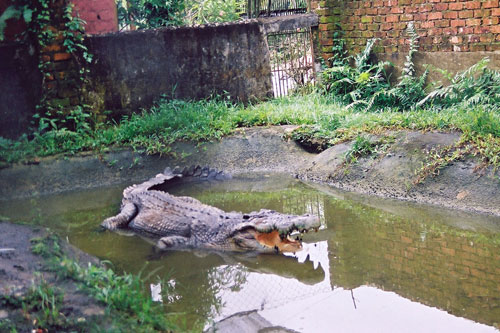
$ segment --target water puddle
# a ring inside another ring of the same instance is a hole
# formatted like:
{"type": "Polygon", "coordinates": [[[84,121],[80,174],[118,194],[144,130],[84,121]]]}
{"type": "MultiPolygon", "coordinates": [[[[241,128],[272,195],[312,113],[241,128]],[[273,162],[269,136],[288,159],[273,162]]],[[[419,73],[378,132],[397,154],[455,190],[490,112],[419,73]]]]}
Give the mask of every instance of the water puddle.
{"type": "Polygon", "coordinates": [[[118,212],[123,186],[32,199],[0,202],[0,215],[50,228],[77,247],[102,259],[110,260],[118,271],[141,273],[150,285],[153,298],[164,303],[169,311],[184,313],[187,321],[203,327],[238,312],[254,310],[273,324],[304,332],[359,331],[451,331],[455,332],[492,331],[500,324],[500,218],[473,215],[338,192],[285,177],[247,176],[223,182],[186,184],[172,189],[173,194],[194,196],[203,202],[228,211],[234,210],[247,212],[264,208],[295,214],[313,213],[320,216],[323,226],[319,232],[305,234],[304,250],[293,256],[229,254],[198,251],[181,251],[158,254],[147,241],[139,237],[99,231],[98,226],[103,219],[118,212]]]}

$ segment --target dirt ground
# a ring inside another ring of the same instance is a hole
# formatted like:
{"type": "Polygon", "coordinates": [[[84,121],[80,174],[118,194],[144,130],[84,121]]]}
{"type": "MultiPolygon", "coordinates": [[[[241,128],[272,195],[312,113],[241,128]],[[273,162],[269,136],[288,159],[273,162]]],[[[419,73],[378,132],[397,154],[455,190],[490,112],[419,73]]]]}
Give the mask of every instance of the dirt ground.
{"type": "MultiPolygon", "coordinates": [[[[10,297],[18,298],[27,294],[32,285],[43,280],[52,286],[56,286],[64,295],[63,303],[60,309],[61,314],[69,320],[83,326],[89,321],[95,322],[96,318],[105,314],[105,309],[89,296],[79,291],[72,280],[58,280],[54,273],[46,271],[44,258],[31,252],[32,244],[30,240],[39,237],[43,237],[48,233],[43,229],[0,221],[0,331],[15,326],[18,332],[30,332],[37,327],[37,323],[30,316],[29,311],[25,312],[21,308],[12,306],[3,301],[10,297]]],[[[62,250],[70,257],[77,260],[85,266],[90,262],[96,264],[98,260],[65,243],[62,250]]]]}

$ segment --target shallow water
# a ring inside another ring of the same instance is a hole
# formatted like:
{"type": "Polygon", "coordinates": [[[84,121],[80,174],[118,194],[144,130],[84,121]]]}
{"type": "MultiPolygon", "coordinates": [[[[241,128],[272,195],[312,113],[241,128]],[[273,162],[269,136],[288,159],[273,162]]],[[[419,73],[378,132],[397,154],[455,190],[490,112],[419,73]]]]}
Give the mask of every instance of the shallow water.
{"type": "Polygon", "coordinates": [[[202,327],[237,312],[255,310],[272,323],[300,331],[313,332],[350,331],[413,331],[418,332],[441,331],[492,331],[500,322],[500,219],[360,196],[331,190],[285,177],[249,176],[222,182],[186,184],[172,189],[173,194],[194,196],[203,202],[226,210],[249,211],[265,208],[293,214],[313,213],[320,216],[323,226],[319,232],[306,234],[304,238],[304,250],[294,256],[262,255],[253,256],[187,251],[156,253],[149,242],[139,237],[99,231],[98,225],[103,219],[116,213],[120,203],[123,186],[24,200],[0,202],[0,215],[50,228],[77,247],[102,259],[110,260],[119,271],[140,272],[154,289],[158,278],[164,279],[161,289],[170,288],[169,297],[163,299],[169,311],[184,313],[188,323],[198,322],[202,327]]]}

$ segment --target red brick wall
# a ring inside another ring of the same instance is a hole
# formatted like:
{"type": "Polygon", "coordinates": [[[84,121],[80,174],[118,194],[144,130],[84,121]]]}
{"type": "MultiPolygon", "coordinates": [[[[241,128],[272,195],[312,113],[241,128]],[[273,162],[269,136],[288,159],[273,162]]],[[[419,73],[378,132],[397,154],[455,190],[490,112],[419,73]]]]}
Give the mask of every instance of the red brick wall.
{"type": "Polygon", "coordinates": [[[86,23],[85,29],[87,34],[99,34],[118,31],[117,9],[114,0],[70,0],[75,6],[75,10],[78,14],[86,23]]]}
{"type": "Polygon", "coordinates": [[[413,21],[420,38],[420,51],[450,51],[458,52],[481,51],[500,51],[500,11],[499,0],[338,0],[312,0],[312,9],[320,15],[319,35],[320,51],[325,59],[331,56],[332,37],[335,30],[342,30],[347,41],[350,52],[356,53],[362,50],[368,39],[375,37],[382,39],[374,51],[388,53],[407,51],[405,30],[408,22],[413,21]]]}

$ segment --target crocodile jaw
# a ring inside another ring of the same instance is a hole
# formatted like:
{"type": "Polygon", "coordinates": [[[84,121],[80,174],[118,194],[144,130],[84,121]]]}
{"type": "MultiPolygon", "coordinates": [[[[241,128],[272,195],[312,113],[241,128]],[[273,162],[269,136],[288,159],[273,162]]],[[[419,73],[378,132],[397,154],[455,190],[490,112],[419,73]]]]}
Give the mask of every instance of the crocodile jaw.
{"type": "Polygon", "coordinates": [[[234,234],[236,242],[235,243],[236,250],[252,250],[263,253],[274,252],[298,252],[303,248],[300,239],[294,240],[290,238],[290,234],[295,231],[301,232],[307,232],[311,230],[317,230],[320,226],[320,221],[318,217],[313,215],[307,215],[298,216],[282,214],[271,211],[262,210],[258,213],[249,217],[243,227],[234,234]],[[273,218],[269,218],[268,214],[273,218]]]}
{"type": "Polygon", "coordinates": [[[302,245],[300,241],[291,239],[288,235],[282,239],[279,232],[275,230],[269,233],[261,233],[255,230],[254,238],[262,245],[268,248],[271,248],[283,253],[286,252],[297,252],[302,249],[302,245]]]}

